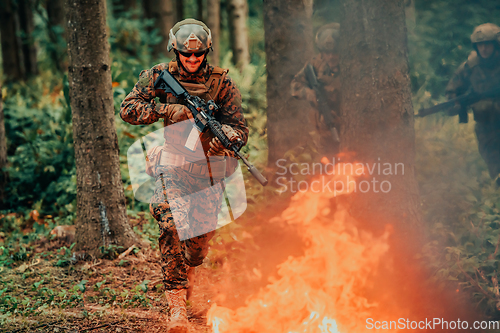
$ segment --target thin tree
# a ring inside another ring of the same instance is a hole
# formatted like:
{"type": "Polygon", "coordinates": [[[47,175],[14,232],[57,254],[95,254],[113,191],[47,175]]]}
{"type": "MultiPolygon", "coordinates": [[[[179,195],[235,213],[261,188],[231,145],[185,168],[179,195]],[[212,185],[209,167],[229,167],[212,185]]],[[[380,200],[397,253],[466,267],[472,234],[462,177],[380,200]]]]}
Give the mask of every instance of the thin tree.
{"type": "Polygon", "coordinates": [[[404,0],[383,1],[353,0],[341,0],[341,6],[344,10],[344,18],[341,26],[340,59],[342,95],[341,102],[341,114],[344,121],[341,131],[341,143],[343,150],[355,153],[355,160],[375,167],[367,183],[363,184],[351,198],[351,213],[362,221],[367,221],[373,228],[384,227],[388,222],[398,229],[400,238],[406,242],[417,236],[421,221],[418,185],[415,176],[415,147],[414,120],[410,86],[404,0]]]}
{"type": "MultiPolygon", "coordinates": [[[[169,36],[169,32],[175,23],[175,18],[173,4],[171,0],[143,0],[142,4],[143,4],[144,11],[146,18],[153,19],[153,25],[149,30],[158,29],[161,39],[160,43],[155,46],[153,52],[154,57],[158,57],[167,53],[166,47],[167,47],[169,36]]],[[[168,55],[172,57],[173,53],[168,55]]]]}
{"type": "Polygon", "coordinates": [[[24,64],[22,58],[21,42],[19,36],[19,19],[17,13],[17,5],[11,0],[0,1],[0,33],[2,53],[3,72],[8,81],[15,81],[22,80],[24,76],[24,64]]]}
{"type": "Polygon", "coordinates": [[[38,74],[37,57],[37,48],[36,48],[33,36],[34,28],[34,17],[33,13],[35,4],[33,0],[18,0],[18,12],[20,25],[20,29],[22,38],[22,48],[24,65],[25,73],[25,77],[33,76],[38,74]]]}
{"type": "Polygon", "coordinates": [[[106,25],[106,0],[66,0],[68,28],[69,78],[76,166],[77,174],[77,201],[76,246],[77,250],[84,250],[93,255],[100,255],[100,249],[113,245],[128,247],[136,242],[136,237],[127,220],[125,199],[119,165],[119,150],[115,127],[108,36],[106,25]]]}
{"type": "Polygon", "coordinates": [[[53,46],[48,51],[57,70],[61,71],[63,67],[67,67],[67,60],[64,58],[67,52],[66,47],[66,43],[62,44],[61,42],[66,39],[65,25],[64,0],[47,0],[46,5],[48,35],[53,46]]]}
{"type": "Polygon", "coordinates": [[[228,0],[229,23],[230,41],[233,54],[233,61],[236,66],[240,68],[243,68],[250,63],[249,43],[247,22],[248,14],[248,5],[247,0],[228,0]]]}
{"type": "Polygon", "coordinates": [[[184,19],[184,0],[174,0],[174,1],[176,5],[176,9],[175,7],[176,13],[176,21],[179,21],[184,19]]]}
{"type": "Polygon", "coordinates": [[[204,1],[202,0],[196,0],[197,6],[197,15],[196,15],[198,20],[203,21],[204,19],[204,14],[203,16],[204,10],[204,1]]]}
{"type": "Polygon", "coordinates": [[[60,26],[58,27],[64,28],[65,24],[64,19],[65,21],[64,4],[64,0],[47,0],[46,6],[48,21],[50,26],[53,27],[60,26]]]}
{"type": "Polygon", "coordinates": [[[7,164],[7,150],[6,135],[4,119],[4,115],[2,101],[2,90],[0,85],[0,207],[2,206],[5,198],[5,193],[4,191],[6,183],[6,175],[3,169],[7,164]]]}
{"type": "Polygon", "coordinates": [[[264,0],[264,21],[267,76],[267,105],[268,163],[270,167],[274,167],[277,160],[283,158],[287,151],[298,146],[306,145],[310,129],[308,124],[304,122],[308,105],[306,101],[291,101],[290,89],[291,81],[309,59],[313,51],[313,38],[311,22],[312,8],[312,0],[264,0]]]}
{"type": "Polygon", "coordinates": [[[220,59],[220,0],[207,0],[207,18],[206,22],[208,26],[211,30],[212,36],[212,46],[213,50],[210,54],[210,63],[214,65],[219,65],[220,59]]]}

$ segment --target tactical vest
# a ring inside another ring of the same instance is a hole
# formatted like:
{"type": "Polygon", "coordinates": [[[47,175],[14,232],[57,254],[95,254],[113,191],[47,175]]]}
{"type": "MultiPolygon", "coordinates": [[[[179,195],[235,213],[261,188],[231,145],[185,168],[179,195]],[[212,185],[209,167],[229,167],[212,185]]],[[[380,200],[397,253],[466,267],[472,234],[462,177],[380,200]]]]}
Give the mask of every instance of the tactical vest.
{"type": "MultiPolygon", "coordinates": [[[[221,89],[221,85],[225,78],[228,72],[228,69],[224,69],[215,66],[210,76],[205,83],[194,83],[186,82],[182,81],[179,75],[179,71],[178,66],[176,61],[171,61],[168,65],[168,70],[183,86],[191,95],[199,97],[206,101],[213,100],[217,103],[218,95],[221,89]]],[[[170,96],[163,101],[161,97],[159,98],[162,103],[174,104],[178,102],[176,97],[170,96]]]]}
{"type": "MultiPolygon", "coordinates": [[[[194,83],[182,81],[179,74],[178,66],[176,61],[171,61],[168,65],[168,70],[183,86],[192,96],[197,96],[206,101],[212,100],[218,104],[220,103],[219,95],[223,82],[229,70],[215,66],[209,77],[205,83],[194,83]]],[[[168,136],[165,134],[165,147],[168,151],[168,145],[184,145],[185,143],[186,133],[176,133],[171,131],[168,136]]],[[[200,139],[205,150],[209,148],[208,144],[214,136],[208,132],[203,132],[200,139]]],[[[174,104],[178,102],[177,98],[170,94],[168,95],[158,96],[162,103],[174,104]]],[[[170,125],[169,119],[165,118],[164,122],[164,126],[170,125]]],[[[174,148],[169,150],[174,151],[174,148]]]]}
{"type": "Polygon", "coordinates": [[[499,85],[500,85],[500,60],[495,66],[487,67],[481,64],[480,59],[476,52],[474,51],[470,53],[468,58],[467,63],[471,70],[470,81],[472,90],[479,93],[489,90],[499,85]]]}
{"type": "MultiPolygon", "coordinates": [[[[481,57],[474,51],[470,53],[470,54],[466,62],[470,69],[470,76],[469,78],[472,90],[475,92],[481,93],[492,89],[500,85],[500,57],[497,55],[496,63],[493,63],[488,66],[481,62],[481,57]]],[[[500,100],[497,98],[486,98],[471,105],[474,115],[475,122],[485,122],[498,121],[500,109],[500,100]]]]}

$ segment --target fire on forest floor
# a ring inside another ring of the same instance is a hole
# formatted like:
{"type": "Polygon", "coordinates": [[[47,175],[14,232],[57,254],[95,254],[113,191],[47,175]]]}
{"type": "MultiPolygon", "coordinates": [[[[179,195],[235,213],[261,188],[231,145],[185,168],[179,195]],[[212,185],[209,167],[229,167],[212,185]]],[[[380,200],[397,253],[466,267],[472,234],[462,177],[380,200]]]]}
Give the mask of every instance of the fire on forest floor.
{"type": "MultiPolygon", "coordinates": [[[[363,224],[351,217],[345,202],[338,197],[339,192],[320,192],[308,191],[297,193],[280,216],[270,219],[272,223],[295,228],[296,234],[300,236],[298,242],[304,244],[302,254],[290,256],[279,264],[277,274],[271,277],[259,291],[249,297],[239,306],[227,305],[227,297],[240,288],[245,288],[245,284],[226,281],[224,290],[218,290],[217,298],[207,314],[209,324],[215,333],[352,333],[373,331],[369,327],[374,321],[385,322],[393,321],[399,323],[397,328],[383,330],[389,332],[401,331],[400,318],[418,322],[427,318],[443,318],[447,320],[470,319],[475,314],[467,308],[462,297],[433,286],[425,266],[407,249],[395,248],[394,233],[392,225],[387,223],[384,233],[376,235],[364,230],[363,224]]],[[[347,195],[354,189],[346,187],[340,195],[347,195]]],[[[331,178],[342,181],[342,176],[337,175],[331,178]]],[[[242,270],[248,274],[251,270],[242,270]]]]}
{"type": "MultiPolygon", "coordinates": [[[[332,193],[301,192],[294,196],[291,201],[281,201],[237,221],[244,230],[233,242],[220,241],[216,236],[207,260],[197,269],[195,287],[189,310],[193,332],[234,333],[287,333],[291,332],[346,333],[366,332],[366,319],[393,320],[400,318],[418,319],[429,315],[440,316],[463,314],[467,309],[457,310],[461,303],[451,304],[448,296],[433,294],[433,289],[425,283],[425,278],[411,263],[399,262],[390,247],[391,227],[379,236],[364,231],[360,224],[349,216],[348,211],[332,193]]],[[[23,332],[43,331],[48,332],[165,332],[166,303],[161,282],[160,256],[158,251],[144,246],[139,253],[132,252],[123,259],[82,262],[64,267],[54,267],[56,258],[20,264],[14,268],[0,272],[0,277],[13,297],[44,300],[34,313],[22,317],[11,313],[8,319],[0,317],[5,322],[4,331],[23,332]],[[48,301],[54,293],[59,303],[53,306],[48,301]],[[77,297],[63,308],[61,304],[72,297],[77,297]],[[83,292],[77,288],[83,288],[82,281],[87,281],[83,292]],[[66,289],[68,294],[60,295],[66,289]],[[83,302],[78,301],[78,294],[83,302]]],[[[59,251],[55,244],[49,242],[36,252],[59,251]]]]}

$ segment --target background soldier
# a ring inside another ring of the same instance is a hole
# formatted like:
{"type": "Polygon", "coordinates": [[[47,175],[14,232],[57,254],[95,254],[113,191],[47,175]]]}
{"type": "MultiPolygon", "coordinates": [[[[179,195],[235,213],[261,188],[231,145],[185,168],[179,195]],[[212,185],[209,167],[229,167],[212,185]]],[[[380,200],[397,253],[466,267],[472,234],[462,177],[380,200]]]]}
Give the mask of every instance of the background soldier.
{"type": "MultiPolygon", "coordinates": [[[[338,128],[338,121],[340,97],[340,81],[339,58],[337,49],[340,26],[340,23],[330,23],[321,27],[316,34],[315,43],[320,53],[313,58],[310,63],[313,68],[319,83],[324,90],[327,97],[327,104],[330,111],[336,121],[336,127],[338,128]]],[[[315,124],[319,134],[319,150],[321,154],[333,155],[338,153],[339,146],[332,136],[330,128],[326,125],[322,115],[318,110],[317,94],[313,89],[307,79],[305,71],[308,63],[297,74],[291,84],[291,92],[294,97],[308,100],[312,104],[315,109],[310,116],[315,124]]]]}
{"type": "MultiPolygon", "coordinates": [[[[458,69],[446,87],[446,94],[449,99],[464,94],[470,89],[475,92],[482,93],[493,88],[500,86],[500,46],[499,39],[500,29],[496,24],[486,23],[475,28],[471,36],[472,45],[475,51],[471,52],[467,60],[458,69]]],[[[488,98],[471,105],[476,123],[475,130],[478,141],[479,149],[480,154],[487,163],[490,175],[500,187],[500,96],[495,98],[488,98]]],[[[449,114],[454,115],[460,113],[461,109],[461,105],[456,105],[449,114]]]]}
{"type": "MultiPolygon", "coordinates": [[[[168,64],[163,63],[141,72],[139,81],[121,105],[121,118],[132,124],[151,124],[164,117],[165,126],[177,124],[164,131],[165,145],[160,149],[155,148],[153,154],[149,154],[150,162],[154,165],[152,173],[156,180],[155,192],[150,204],[151,213],[158,222],[160,230],[159,244],[162,255],[162,269],[170,313],[168,333],[184,333],[189,331],[186,310],[186,299],[187,289],[192,290],[194,271],[194,267],[200,265],[208,252],[208,241],[213,237],[217,223],[217,215],[221,208],[222,192],[211,185],[211,178],[216,184],[223,179],[225,172],[225,155],[231,155],[209,131],[205,131],[200,135],[201,145],[195,152],[188,151],[184,146],[186,136],[171,129],[192,117],[191,112],[172,95],[154,89],[154,84],[160,73],[167,68],[191,94],[206,100],[214,100],[220,107],[213,116],[231,133],[228,137],[235,140],[239,138],[246,144],[248,136],[248,129],[242,113],[240,93],[234,83],[227,75],[227,70],[208,65],[206,57],[211,47],[211,32],[204,23],[193,19],[188,19],[177,23],[171,30],[168,51],[174,50],[176,58],[168,64]],[[212,191],[202,198],[196,195],[197,200],[186,199],[187,195],[203,191],[212,191]],[[206,166],[207,160],[205,155],[210,156],[210,172],[206,166]],[[176,212],[175,222],[172,210],[176,212]],[[204,232],[200,236],[200,228],[204,232]]],[[[193,127],[188,120],[188,130],[193,127]]]]}

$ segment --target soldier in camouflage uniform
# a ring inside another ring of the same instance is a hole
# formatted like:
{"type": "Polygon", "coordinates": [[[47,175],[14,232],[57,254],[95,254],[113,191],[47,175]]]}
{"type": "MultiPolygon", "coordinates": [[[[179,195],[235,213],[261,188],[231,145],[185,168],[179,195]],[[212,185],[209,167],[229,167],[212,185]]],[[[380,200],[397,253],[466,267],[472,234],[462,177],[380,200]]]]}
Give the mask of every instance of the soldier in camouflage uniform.
{"type": "Polygon", "coordinates": [[[217,223],[217,216],[221,208],[222,191],[216,186],[223,179],[225,172],[225,157],[232,154],[207,130],[200,134],[201,145],[193,152],[189,151],[184,147],[185,141],[183,133],[178,133],[177,125],[186,123],[193,128],[189,120],[193,118],[186,106],[179,104],[174,96],[154,89],[154,84],[159,75],[164,69],[168,69],[190,93],[206,100],[214,100],[220,108],[214,113],[214,117],[221,123],[226,134],[232,140],[241,139],[245,144],[248,137],[248,129],[242,112],[240,92],[225,70],[208,65],[206,57],[211,47],[211,32],[204,23],[193,19],[188,19],[177,23],[171,30],[168,51],[173,50],[177,57],[168,64],[163,63],[141,72],[139,81],[122,103],[120,115],[124,121],[136,125],[151,124],[163,118],[165,126],[165,146],[152,149],[148,156],[152,165],[150,173],[157,180],[154,195],[150,202],[150,211],[158,222],[160,230],[159,244],[162,257],[162,269],[170,311],[169,333],[188,333],[188,326],[185,300],[193,286],[194,267],[200,265],[208,252],[208,241],[213,237],[217,223]],[[202,197],[196,196],[197,200],[189,200],[189,194],[204,192],[202,197]],[[210,161],[210,169],[206,168],[207,156],[210,161]]]}
{"type": "MultiPolygon", "coordinates": [[[[458,69],[446,87],[446,93],[448,98],[453,98],[464,94],[469,90],[480,93],[484,92],[500,85],[500,29],[496,24],[486,23],[475,28],[471,36],[471,40],[474,51],[471,52],[467,60],[458,69]]],[[[475,130],[478,141],[479,149],[480,154],[487,163],[490,175],[497,183],[500,187],[500,96],[496,98],[487,98],[471,105],[476,123],[475,130]]],[[[456,105],[450,113],[451,116],[459,113],[461,109],[460,105],[456,105]]]]}
{"type": "MultiPolygon", "coordinates": [[[[321,27],[316,34],[315,43],[320,52],[310,62],[313,67],[319,83],[323,86],[325,92],[328,97],[328,104],[334,119],[338,119],[340,98],[340,81],[339,58],[337,48],[340,26],[338,23],[330,23],[321,27]]],[[[325,123],[323,117],[317,109],[317,97],[315,92],[310,86],[306,78],[305,72],[306,64],[296,75],[291,85],[291,90],[292,96],[309,101],[315,109],[310,115],[311,120],[315,123],[319,136],[319,149],[321,153],[332,155],[338,153],[339,146],[333,139],[330,130],[325,123]]]]}

